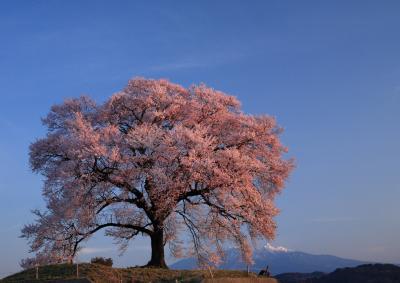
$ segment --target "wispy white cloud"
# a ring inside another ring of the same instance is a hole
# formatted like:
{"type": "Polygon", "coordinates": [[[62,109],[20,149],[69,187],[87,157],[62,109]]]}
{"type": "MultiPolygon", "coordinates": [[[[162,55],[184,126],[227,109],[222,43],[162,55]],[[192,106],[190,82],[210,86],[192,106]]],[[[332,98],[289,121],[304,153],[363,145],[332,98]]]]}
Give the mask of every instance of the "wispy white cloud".
{"type": "Polygon", "coordinates": [[[320,223],[326,223],[343,222],[347,222],[356,221],[359,219],[352,217],[323,217],[321,218],[315,218],[310,220],[311,222],[320,223]]]}
{"type": "Polygon", "coordinates": [[[291,250],[287,248],[282,246],[274,246],[269,243],[268,243],[264,246],[268,251],[275,252],[288,252],[291,250]]]}
{"type": "Polygon", "coordinates": [[[108,252],[114,250],[110,247],[103,248],[97,247],[84,247],[86,248],[82,248],[79,252],[79,254],[83,255],[99,253],[108,252]]]}
{"type": "Polygon", "coordinates": [[[215,67],[219,66],[240,60],[250,55],[251,53],[243,51],[239,51],[235,52],[212,53],[199,56],[193,55],[189,57],[179,59],[175,62],[171,62],[163,64],[155,65],[148,68],[148,71],[152,72],[163,71],[173,71],[198,68],[215,67]]]}
{"type": "Polygon", "coordinates": [[[148,252],[146,251],[151,251],[151,246],[149,245],[133,245],[128,248],[128,251],[143,251],[148,252]]]}
{"type": "Polygon", "coordinates": [[[207,67],[208,65],[203,62],[187,61],[182,61],[182,62],[163,64],[165,65],[159,65],[153,66],[148,69],[151,71],[171,71],[185,69],[198,68],[203,67],[207,67]]]}
{"type": "Polygon", "coordinates": [[[15,127],[14,123],[13,123],[10,121],[6,119],[0,119],[0,127],[8,128],[12,128],[15,127]]]}

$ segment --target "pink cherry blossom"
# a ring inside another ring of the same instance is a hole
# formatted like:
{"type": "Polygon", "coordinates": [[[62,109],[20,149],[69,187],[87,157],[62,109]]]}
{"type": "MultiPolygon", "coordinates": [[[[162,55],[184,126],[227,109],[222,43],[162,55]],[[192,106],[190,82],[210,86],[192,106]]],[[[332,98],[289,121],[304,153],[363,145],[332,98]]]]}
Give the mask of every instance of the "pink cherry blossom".
{"type": "Polygon", "coordinates": [[[164,246],[168,245],[175,256],[195,254],[201,264],[214,264],[222,259],[224,247],[230,243],[239,248],[245,261],[251,262],[252,244],[257,239],[274,239],[276,225],[273,218],[279,213],[274,204],[274,197],[281,191],[294,163],[282,156],[288,151],[279,141],[281,130],[272,117],[247,115],[240,110],[240,103],[236,98],[202,85],[185,88],[165,80],[152,80],[137,78],[129,81],[127,87],[99,106],[88,97],[73,99],[52,107],[50,112],[43,121],[48,130],[47,135],[30,146],[30,161],[33,171],[44,175],[43,196],[48,206],[45,212],[35,211],[37,222],[24,226],[22,236],[28,239],[32,252],[36,253],[36,259],[29,259],[22,262],[22,266],[29,266],[33,263],[63,262],[72,260],[81,245],[95,233],[103,229],[120,244],[123,251],[137,235],[150,236],[152,252],[148,266],[166,267],[164,259],[164,246]]]}

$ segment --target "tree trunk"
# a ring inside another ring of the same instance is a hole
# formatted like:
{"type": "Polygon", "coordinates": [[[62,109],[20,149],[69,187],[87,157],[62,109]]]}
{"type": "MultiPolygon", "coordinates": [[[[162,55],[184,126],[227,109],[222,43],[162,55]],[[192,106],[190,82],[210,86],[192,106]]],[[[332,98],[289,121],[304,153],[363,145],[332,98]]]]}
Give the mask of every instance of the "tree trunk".
{"type": "Polygon", "coordinates": [[[150,261],[148,262],[146,266],[149,267],[165,268],[166,269],[168,268],[165,262],[164,251],[164,245],[163,232],[164,234],[163,228],[159,228],[161,229],[155,229],[153,235],[151,235],[151,246],[152,252],[150,261]]]}

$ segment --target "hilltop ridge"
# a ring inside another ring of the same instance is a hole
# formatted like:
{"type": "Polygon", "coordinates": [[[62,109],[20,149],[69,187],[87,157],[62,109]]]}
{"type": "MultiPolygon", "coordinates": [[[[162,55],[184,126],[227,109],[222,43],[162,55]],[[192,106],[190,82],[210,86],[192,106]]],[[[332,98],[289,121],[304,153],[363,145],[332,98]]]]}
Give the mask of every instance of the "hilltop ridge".
{"type": "MultiPolygon", "coordinates": [[[[76,265],[69,264],[47,265],[39,268],[39,280],[36,280],[36,274],[35,269],[28,269],[2,279],[1,283],[56,282],[94,282],[98,283],[121,282],[134,282],[138,283],[151,282],[190,282],[194,283],[199,282],[206,282],[212,276],[208,270],[173,270],[153,268],[114,268],[97,264],[83,263],[79,265],[79,281],[77,280],[76,271],[76,265]]],[[[220,280],[223,278],[233,278],[231,282],[245,282],[250,279],[251,282],[270,283],[277,283],[276,279],[268,278],[256,278],[256,275],[252,273],[249,275],[243,271],[237,271],[215,270],[211,272],[215,279],[220,280]]]]}

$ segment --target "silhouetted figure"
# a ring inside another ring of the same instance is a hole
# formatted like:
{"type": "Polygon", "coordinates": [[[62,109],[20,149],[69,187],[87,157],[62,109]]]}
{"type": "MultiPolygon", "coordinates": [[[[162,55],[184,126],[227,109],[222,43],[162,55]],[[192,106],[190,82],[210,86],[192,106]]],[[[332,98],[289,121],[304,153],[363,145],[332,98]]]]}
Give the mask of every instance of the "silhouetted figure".
{"type": "Polygon", "coordinates": [[[269,266],[267,265],[266,269],[262,269],[259,273],[259,274],[257,275],[262,276],[270,277],[269,266]]]}

